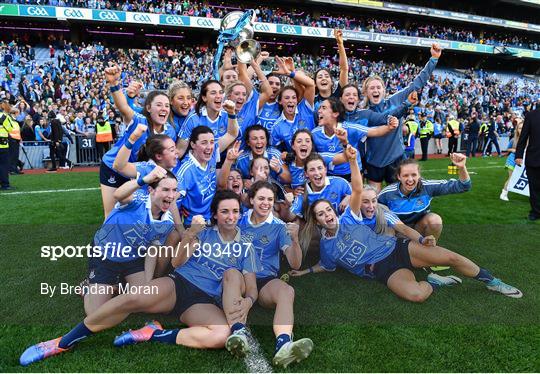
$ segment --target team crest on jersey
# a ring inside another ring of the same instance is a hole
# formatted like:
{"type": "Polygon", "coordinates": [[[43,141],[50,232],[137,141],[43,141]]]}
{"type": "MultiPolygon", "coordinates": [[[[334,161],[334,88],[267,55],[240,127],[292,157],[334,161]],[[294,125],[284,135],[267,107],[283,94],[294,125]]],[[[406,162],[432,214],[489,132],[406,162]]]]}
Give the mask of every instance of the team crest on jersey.
{"type": "Polygon", "coordinates": [[[417,200],[416,205],[418,207],[422,207],[424,206],[424,202],[421,200],[417,200]]]}
{"type": "Polygon", "coordinates": [[[304,127],[305,126],[305,122],[304,120],[300,120],[299,119],[298,124],[300,127],[304,127]]]}
{"type": "Polygon", "coordinates": [[[336,192],[332,192],[330,195],[330,199],[333,200],[337,200],[338,196],[336,192]]]}
{"type": "Polygon", "coordinates": [[[263,235],[260,240],[263,245],[267,245],[270,241],[267,235],[263,235]]]}
{"type": "Polygon", "coordinates": [[[89,279],[91,279],[95,278],[95,271],[93,270],[91,270],[89,274],[89,279]]]}
{"type": "Polygon", "coordinates": [[[116,182],[115,176],[112,176],[108,179],[108,183],[113,184],[117,183],[116,182]]]}

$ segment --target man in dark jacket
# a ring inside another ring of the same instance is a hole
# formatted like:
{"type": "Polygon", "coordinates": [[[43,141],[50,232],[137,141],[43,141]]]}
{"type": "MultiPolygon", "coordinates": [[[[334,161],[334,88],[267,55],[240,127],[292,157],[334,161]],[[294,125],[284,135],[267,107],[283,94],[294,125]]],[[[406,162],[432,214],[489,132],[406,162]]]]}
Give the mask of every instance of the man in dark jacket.
{"type": "Polygon", "coordinates": [[[525,166],[529,184],[530,201],[531,209],[528,218],[533,221],[540,219],[540,101],[536,106],[536,110],[526,113],[521,134],[517,144],[515,158],[515,164],[522,165],[526,147],[525,166]]]}

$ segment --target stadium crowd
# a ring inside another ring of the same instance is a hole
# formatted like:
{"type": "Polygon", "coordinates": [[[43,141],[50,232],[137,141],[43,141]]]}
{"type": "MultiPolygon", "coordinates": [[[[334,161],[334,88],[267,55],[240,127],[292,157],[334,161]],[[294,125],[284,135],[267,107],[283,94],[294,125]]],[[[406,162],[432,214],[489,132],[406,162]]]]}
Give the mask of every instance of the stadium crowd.
{"type": "MultiPolygon", "coordinates": [[[[33,48],[14,41],[8,44],[0,43],[0,60],[6,71],[5,77],[0,77],[0,86],[9,99],[21,111],[16,118],[23,128],[23,140],[33,140],[32,133],[40,141],[39,132],[33,131],[42,120],[46,121],[50,108],[56,112],[61,110],[70,130],[82,134],[94,132],[97,119],[108,120],[115,128],[117,136],[121,136],[124,129],[104,87],[105,83],[101,73],[106,61],[114,60],[124,66],[123,76],[126,85],[135,78],[143,83],[145,92],[155,89],[166,89],[173,79],[181,79],[198,92],[200,81],[210,77],[212,57],[214,50],[203,47],[178,49],[159,45],[149,50],[117,50],[105,47],[100,43],[76,46],[70,43],[65,44],[62,50],[57,51],[57,57],[39,66],[35,64],[33,48]]],[[[505,125],[500,127],[500,133],[511,129],[512,115],[529,111],[540,89],[536,83],[516,78],[504,83],[494,74],[470,71],[461,76],[456,73],[433,75],[423,90],[419,107],[415,112],[416,118],[422,112],[434,112],[445,126],[449,114],[465,122],[471,112],[503,115],[505,125]]],[[[390,94],[398,91],[408,85],[422,68],[411,64],[393,64],[363,60],[350,56],[349,61],[351,81],[361,83],[370,75],[377,74],[384,79],[390,94]]],[[[338,56],[315,56],[304,54],[292,55],[295,65],[312,74],[320,68],[327,68],[336,77],[339,73],[338,56]]]]}
{"type": "MultiPolygon", "coordinates": [[[[360,31],[441,39],[498,46],[506,46],[538,50],[540,46],[538,39],[489,31],[480,32],[469,30],[460,26],[444,26],[427,23],[409,22],[368,17],[361,18],[337,13],[322,13],[317,16],[311,14],[306,10],[294,9],[283,9],[276,7],[258,6],[256,10],[257,21],[262,22],[301,25],[315,27],[338,28],[360,31]]],[[[78,7],[94,9],[105,9],[194,16],[220,18],[232,11],[247,8],[239,3],[229,2],[217,4],[197,1],[180,1],[176,2],[155,0],[142,2],[130,1],[79,0],[11,0],[12,3],[78,7]]]]}

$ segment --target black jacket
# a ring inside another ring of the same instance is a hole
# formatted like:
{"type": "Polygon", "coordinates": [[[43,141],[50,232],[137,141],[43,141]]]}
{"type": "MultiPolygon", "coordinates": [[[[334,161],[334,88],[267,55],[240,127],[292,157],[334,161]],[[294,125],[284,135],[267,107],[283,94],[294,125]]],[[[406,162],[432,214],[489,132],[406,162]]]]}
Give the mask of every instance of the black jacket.
{"type": "Polygon", "coordinates": [[[526,148],[527,146],[526,157],[526,161],[525,159],[526,166],[535,167],[540,167],[540,108],[537,109],[526,114],[521,134],[517,144],[515,158],[518,159],[523,157],[526,148]]]}

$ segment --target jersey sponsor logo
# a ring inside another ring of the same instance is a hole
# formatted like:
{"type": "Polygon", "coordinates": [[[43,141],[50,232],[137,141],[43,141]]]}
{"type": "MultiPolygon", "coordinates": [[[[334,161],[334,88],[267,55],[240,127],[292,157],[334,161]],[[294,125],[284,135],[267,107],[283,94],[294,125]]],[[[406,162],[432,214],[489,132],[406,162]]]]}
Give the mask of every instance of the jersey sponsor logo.
{"type": "MultiPolygon", "coordinates": [[[[344,254],[339,258],[346,264],[352,268],[356,266],[361,260],[363,256],[367,251],[367,247],[359,241],[355,240],[347,246],[344,254]]],[[[343,245],[347,245],[344,242],[343,245]]]]}
{"type": "Polygon", "coordinates": [[[81,10],[75,9],[67,8],[63,10],[63,15],[66,17],[73,18],[77,18],[82,19],[80,18],[85,18],[83,13],[81,10]]]}
{"type": "Polygon", "coordinates": [[[213,24],[211,20],[209,19],[198,18],[196,22],[198,26],[207,27],[213,27],[213,24]]]}
{"type": "Polygon", "coordinates": [[[149,15],[139,13],[135,13],[133,16],[134,21],[140,22],[143,23],[151,23],[151,19],[149,15]]]}

